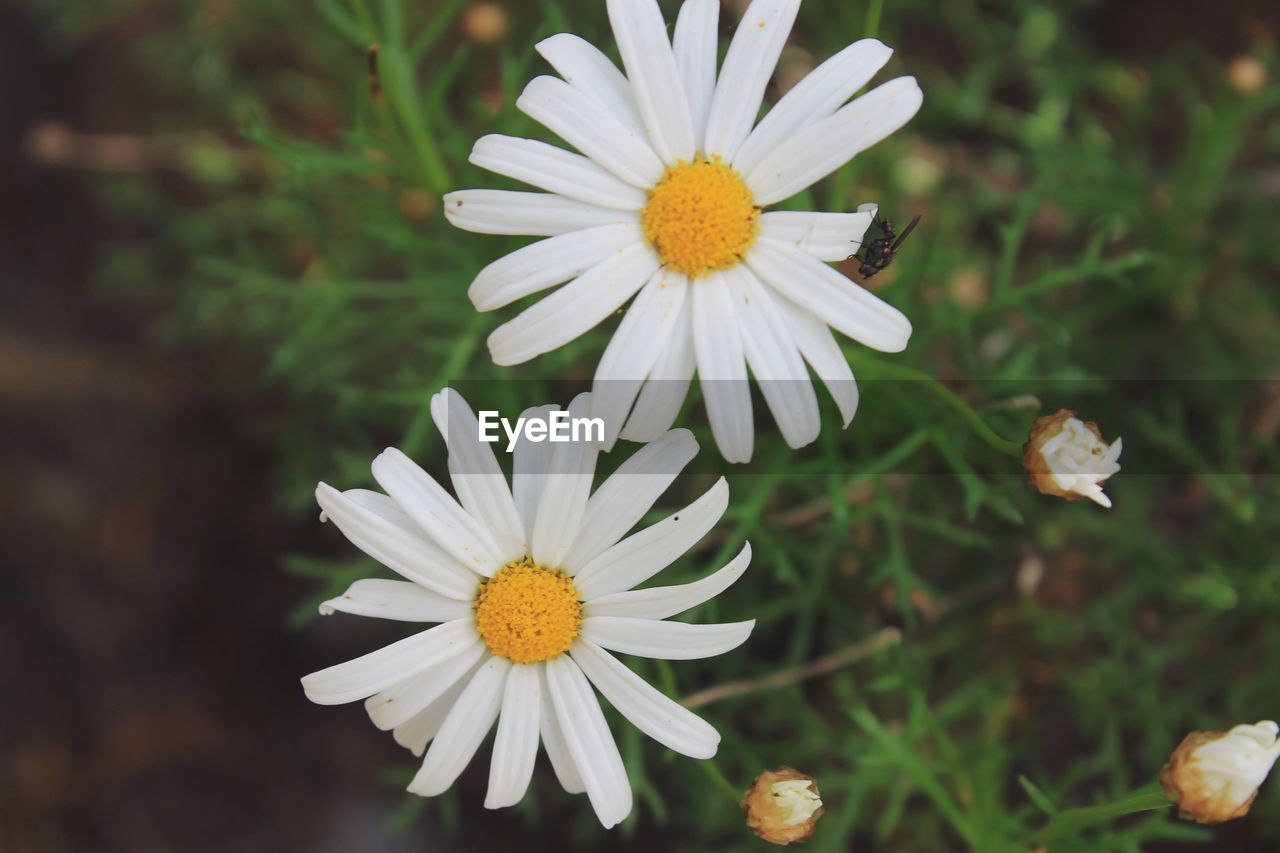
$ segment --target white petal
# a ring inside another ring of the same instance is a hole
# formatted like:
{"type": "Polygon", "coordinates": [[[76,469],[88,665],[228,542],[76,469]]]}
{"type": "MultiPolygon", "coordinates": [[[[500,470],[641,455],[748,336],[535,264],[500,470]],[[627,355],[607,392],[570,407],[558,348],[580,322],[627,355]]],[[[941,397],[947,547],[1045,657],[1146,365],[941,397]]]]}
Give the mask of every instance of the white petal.
{"type": "Polygon", "coordinates": [[[781,297],[776,297],[748,270],[740,267],[726,271],[726,280],[730,283],[747,362],[787,444],[793,448],[803,447],[816,439],[821,427],[817,398],[804,362],[787,326],[782,322],[775,304],[781,297]]]}
{"type": "Polygon", "coordinates": [[[448,789],[465,768],[496,719],[502,700],[504,686],[511,664],[503,658],[491,657],[482,665],[454,704],[428,750],[423,764],[406,790],[421,796],[436,796],[448,789]]]}
{"type": "Polygon", "coordinates": [[[696,366],[692,335],[692,297],[686,297],[675,323],[667,348],[660,356],[643,387],[620,437],[631,441],[646,442],[655,440],[671,429],[686,397],[696,366]]]}
{"type": "Polygon", "coordinates": [[[416,756],[421,757],[429,741],[435,737],[454,704],[481,665],[477,662],[471,670],[450,687],[438,698],[403,724],[394,729],[393,737],[399,745],[410,750],[416,756]]]}
{"type": "Polygon", "coordinates": [[[551,36],[534,47],[568,83],[591,99],[599,109],[608,113],[639,136],[643,136],[643,125],[636,107],[629,82],[619,69],[596,47],[578,36],[565,33],[551,36]]]}
{"type": "Polygon", "coordinates": [[[842,108],[833,115],[789,136],[744,176],[758,206],[767,206],[791,197],[842,166],[857,154],[885,138],[913,117],[922,103],[922,92],[913,77],[901,77],[884,84],[842,108]]]}
{"type": "Polygon", "coordinates": [[[307,697],[317,704],[341,704],[366,698],[397,683],[468,651],[476,642],[476,634],[469,618],[441,624],[355,659],[307,675],[301,681],[307,697]]]}
{"type": "Polygon", "coordinates": [[[695,150],[694,132],[688,101],[680,78],[662,14],[655,0],[608,0],[607,11],[639,111],[654,150],[666,165],[692,160],[695,150]]]}
{"type": "Polygon", "coordinates": [[[684,275],[659,268],[641,290],[626,312],[598,364],[592,387],[592,416],[603,418],[605,425],[604,451],[612,448],[644,381],[667,346],[688,291],[688,280],[684,275]]]}
{"type": "Polygon", "coordinates": [[[622,181],[586,157],[555,147],[544,142],[494,134],[483,137],[477,141],[471,153],[470,162],[480,167],[565,197],[601,207],[629,211],[640,210],[648,199],[643,191],[622,181]]]}
{"type": "Polygon", "coordinates": [[[468,294],[476,308],[481,311],[488,311],[505,306],[521,298],[575,278],[626,247],[644,242],[644,233],[639,223],[622,223],[596,227],[551,237],[524,247],[491,263],[480,272],[469,288],[468,294]]]}
{"type": "Polygon", "coordinates": [[[397,683],[365,700],[365,709],[375,726],[383,730],[395,729],[407,723],[442,696],[477,667],[489,652],[479,637],[475,635],[475,642],[465,651],[425,671],[397,683]]]}
{"type": "Polygon", "coordinates": [[[693,758],[706,759],[715,755],[720,739],[718,732],[708,723],[660,692],[594,643],[580,638],[574,645],[571,655],[595,688],[635,727],[669,749],[693,758]]]}
{"type": "Polygon", "coordinates": [[[754,124],[762,102],[764,93],[793,24],[800,4],[799,0],[753,0],[740,22],[726,55],[711,103],[706,133],[705,149],[708,154],[718,154],[731,164],[738,149],[747,138],[754,124]]]}
{"type": "Polygon", "coordinates": [[[533,774],[539,741],[539,732],[542,714],[541,703],[540,666],[516,665],[511,668],[507,678],[492,755],[485,807],[492,809],[515,805],[523,798],[533,774]]]}
{"type": "Polygon", "coordinates": [[[673,35],[673,48],[680,77],[684,87],[694,128],[695,147],[702,151],[708,114],[715,87],[718,46],[718,34],[719,0],[687,0],[680,7],[673,35]]]}
{"type": "MultiPolygon", "coordinates": [[[[545,482],[545,476],[549,469],[554,446],[547,441],[531,442],[523,429],[517,437],[513,452],[513,475],[512,480],[513,496],[527,536],[531,538],[538,505],[545,482]]],[[[527,422],[531,420],[547,421],[551,412],[560,410],[558,405],[545,405],[524,410],[519,417],[527,422]]]]}
{"type": "Polygon", "coordinates": [[[723,476],[700,498],[663,520],[621,541],[590,560],[574,577],[574,583],[585,602],[600,596],[632,588],[658,573],[687,551],[713,528],[727,507],[729,489],[723,476]]]}
{"type": "Polygon", "coordinates": [[[567,571],[574,574],[590,560],[618,542],[648,511],[697,453],[698,443],[688,430],[679,428],[642,447],[622,464],[589,498],[578,536],[562,562],[567,571]]]}
{"type": "Polygon", "coordinates": [[[547,684],[545,666],[539,666],[538,670],[542,689],[541,716],[541,739],[549,760],[560,784],[569,794],[580,794],[585,792],[586,788],[569,751],[554,710],[547,684]]]}
{"type": "MultiPolygon", "coordinates": [[[[530,539],[531,555],[539,565],[563,568],[564,557],[578,535],[589,498],[599,447],[591,441],[578,440],[554,444],[530,539]]],[[[589,416],[591,405],[590,393],[576,395],[569,408],[569,419],[583,418],[589,416]]]]}
{"type": "MultiPolygon", "coordinates": [[[[470,600],[474,595],[479,580],[476,574],[429,539],[418,525],[390,514],[390,508],[382,503],[383,513],[370,509],[368,504],[348,493],[343,493],[321,482],[316,488],[316,498],[327,519],[333,521],[350,541],[371,557],[406,578],[446,597],[458,600],[470,600]]],[[[372,494],[361,490],[362,497],[372,494]]]]}
{"type": "Polygon", "coordinates": [[[856,413],[859,401],[858,390],[854,376],[845,356],[826,323],[809,311],[784,298],[777,298],[776,302],[781,316],[791,329],[792,335],[805,359],[823,382],[835,401],[842,416],[842,426],[847,427],[856,413]]]}
{"type": "Polygon", "coordinates": [[[430,406],[433,419],[446,443],[451,480],[464,508],[492,536],[504,565],[526,555],[528,549],[522,524],[505,475],[498,464],[491,445],[479,440],[479,424],[473,411],[457,391],[446,388],[432,396],[430,406]]]}
{"type": "Polygon", "coordinates": [[[805,252],[818,260],[836,262],[846,260],[859,249],[866,231],[873,219],[873,213],[869,211],[854,213],[831,213],[771,211],[760,216],[759,240],[784,252],[795,251],[805,252]]]}
{"type": "Polygon", "coordinates": [[[602,825],[608,829],[622,821],[631,811],[632,793],[622,760],[590,685],[580,669],[569,657],[561,656],[547,662],[545,669],[550,697],[568,751],[578,771],[590,801],[602,825]]]}
{"type": "Polygon", "coordinates": [[[615,652],[653,658],[676,660],[698,659],[719,655],[735,648],[748,638],[755,624],[755,620],[734,623],[712,624],[694,624],[623,617],[604,616],[584,618],[581,637],[615,652]]]}
{"type": "Polygon", "coordinates": [[[453,191],[443,197],[446,218],[457,228],[476,233],[500,235],[551,236],[619,223],[638,223],[640,217],[635,212],[604,208],[553,194],[483,189],[453,191]]]}
{"type": "Polygon", "coordinates": [[[750,269],[782,295],[821,318],[831,327],[869,347],[884,352],[897,352],[905,349],[911,333],[911,322],[899,311],[831,267],[802,253],[785,253],[771,247],[757,244],[746,261],[750,269]]]}
{"type": "Polygon", "coordinates": [[[827,118],[867,83],[891,57],[892,50],[876,39],[864,39],[850,45],[815,69],[783,96],[758,125],[736,154],[732,165],[742,174],[748,174],[766,156],[793,135],[819,120],[827,118]]]}
{"type": "Polygon", "coordinates": [[[657,254],[646,243],[635,243],[617,252],[573,281],[547,296],[495,330],[487,340],[492,357],[497,365],[508,366],[522,363],[574,340],[613,313],[635,294],[660,264],[657,254]]]}
{"type": "Polygon", "coordinates": [[[583,616],[620,616],[653,619],[665,619],[710,600],[736,581],[749,565],[751,554],[750,544],[745,542],[742,551],[728,564],[714,573],[698,581],[687,584],[625,591],[598,597],[586,604],[583,616]]]}
{"type": "MultiPolygon", "coordinates": [[[[390,522],[417,537],[422,537],[423,531],[399,506],[394,499],[384,493],[366,489],[350,489],[340,492],[341,496],[385,520],[390,522]]],[[[321,521],[329,521],[327,511],[322,511],[321,521]]]]}
{"type": "Polygon", "coordinates": [[[692,335],[701,387],[714,437],[725,460],[731,463],[744,463],[750,461],[753,451],[754,430],[751,399],[740,329],[737,325],[730,294],[722,273],[713,273],[692,287],[692,335]]]}
{"type": "Polygon", "coordinates": [[[505,563],[501,551],[488,531],[479,523],[429,475],[396,448],[388,448],[373,461],[372,468],[374,478],[431,538],[463,565],[487,577],[505,563]]]}
{"type": "Polygon", "coordinates": [[[663,163],[640,133],[628,127],[610,114],[601,110],[595,101],[576,88],[557,78],[543,75],[531,81],[517,100],[516,106],[614,175],[631,185],[646,190],[659,182],[664,170],[663,163]]]}
{"type": "Polygon", "coordinates": [[[443,622],[463,618],[469,615],[470,603],[446,598],[416,583],[386,579],[362,579],[354,582],[342,596],[326,601],[319,605],[320,615],[330,615],[336,611],[357,615],[400,621],[417,622],[443,622]]]}

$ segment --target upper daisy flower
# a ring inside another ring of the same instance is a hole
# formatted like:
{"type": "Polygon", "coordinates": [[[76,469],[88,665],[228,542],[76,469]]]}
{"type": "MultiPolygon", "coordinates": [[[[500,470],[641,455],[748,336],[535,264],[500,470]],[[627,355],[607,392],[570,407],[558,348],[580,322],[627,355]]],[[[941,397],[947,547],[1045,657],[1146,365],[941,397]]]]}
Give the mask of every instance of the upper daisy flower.
{"type": "MultiPolygon", "coordinates": [[[[698,500],[662,521],[623,539],[698,450],[688,431],[674,430],[640,450],[591,494],[597,451],[586,441],[556,444],[517,441],[510,488],[488,444],[479,442],[477,418],[458,393],[448,389],[432,398],[431,412],[449,447],[448,465],[458,501],[398,450],[388,449],[373,462],[373,475],[387,494],[363,490],[338,491],[321,482],[315,494],[324,514],[357,546],[407,580],[358,580],[342,597],[323,603],[321,613],[343,612],[403,621],[443,623],[369,654],[309,675],[301,681],[309,699],[323,705],[363,700],[374,725],[392,730],[397,742],[426,758],[408,790],[426,797],[441,794],[459,776],[497,720],[486,807],[496,808],[519,803],[530,781],[539,742],[543,745],[562,786],[572,793],[586,792],[602,824],[609,828],[627,816],[633,802],[627,775],[591,685],[637,728],[673,750],[698,759],[714,756],[720,737],[713,727],[636,676],[608,651],[655,658],[692,659],[722,654],[745,641],[755,622],[703,625],[663,621],[716,595],[739,578],[751,560],[749,544],[730,564],[692,584],[631,590],[664,569],[712,528],[727,506],[728,487],[722,478],[698,500]]],[[[591,397],[583,393],[570,406],[572,416],[584,417],[591,397]]],[[[523,418],[546,420],[553,405],[524,412],[523,418]]]]}
{"type": "Polygon", "coordinates": [[[764,92],[798,11],[800,0],[753,0],[716,75],[719,0],[686,0],[670,37],[656,0],[608,0],[607,9],[627,75],[596,48],[571,34],[555,35],[536,47],[562,77],[536,77],[516,105],[582,153],[577,154],[544,143],[502,136],[480,138],[471,154],[472,163],[547,190],[545,194],[469,189],[447,195],[444,210],[455,226],[475,232],[549,237],[488,265],[471,285],[470,297],[483,312],[569,281],[493,332],[488,341],[495,363],[519,364],[573,340],[635,298],[596,370],[594,414],[605,419],[609,444],[618,436],[648,441],[670,428],[696,370],[701,379],[715,440],[727,461],[746,462],[753,452],[752,405],[746,372],[753,372],[788,444],[796,448],[815,440],[820,428],[818,405],[805,362],[828,386],[847,426],[857,407],[857,386],[829,326],[873,348],[892,352],[904,349],[912,328],[904,315],[826,265],[854,253],[874,216],[874,204],[853,213],[766,212],[765,208],[800,192],[903,125],[917,112],[923,96],[913,77],[900,77],[848,102],[887,61],[892,50],[874,39],[859,41],[829,59],[783,97],[757,126],[764,92]]]}

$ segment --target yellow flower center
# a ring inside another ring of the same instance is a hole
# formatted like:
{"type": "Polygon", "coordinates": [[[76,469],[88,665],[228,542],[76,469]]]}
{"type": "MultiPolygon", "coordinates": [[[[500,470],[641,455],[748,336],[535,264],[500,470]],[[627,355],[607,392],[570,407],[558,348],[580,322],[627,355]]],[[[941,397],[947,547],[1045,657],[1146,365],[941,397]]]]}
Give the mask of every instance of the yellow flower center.
{"type": "Polygon", "coordinates": [[[537,566],[528,557],[503,567],[494,577],[483,582],[474,603],[474,617],[476,628],[492,653],[518,663],[527,664],[551,659],[567,651],[580,631],[582,605],[571,579],[560,571],[537,566]]]}
{"type": "Polygon", "coordinates": [[[695,278],[739,263],[755,239],[760,211],[754,204],[750,191],[737,171],[715,156],[711,160],[700,159],[668,168],[659,182],[651,191],[642,219],[646,237],[658,252],[664,266],[695,278]]]}

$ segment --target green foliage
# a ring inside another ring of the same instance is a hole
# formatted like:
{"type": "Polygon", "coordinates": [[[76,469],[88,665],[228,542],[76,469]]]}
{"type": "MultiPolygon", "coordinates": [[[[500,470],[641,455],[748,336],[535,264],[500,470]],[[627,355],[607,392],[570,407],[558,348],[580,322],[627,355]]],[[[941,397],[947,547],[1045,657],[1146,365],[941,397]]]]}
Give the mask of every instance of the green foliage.
{"type": "MultiPolygon", "coordinates": [[[[1280,635],[1280,531],[1275,383],[1280,322],[1274,214],[1279,88],[1243,94],[1227,85],[1224,63],[1193,43],[1133,39],[1126,53],[1102,50],[1094,36],[1114,8],[1091,2],[1046,3],[807,0],[783,65],[817,61],[864,34],[869,19],[897,51],[888,73],[918,76],[926,105],[911,125],[793,202],[797,208],[849,210],[862,201],[925,218],[879,292],[913,319],[915,337],[900,357],[845,348],[862,384],[862,410],[844,433],[830,405],[819,442],[793,453],[761,415],[755,463],[728,471],[732,504],[714,539],[663,576],[664,584],[700,576],[752,541],[754,565],[737,587],[690,618],[760,619],[745,648],[717,659],[673,665],[630,662],[675,696],[800,665],[897,625],[903,639],[814,681],[748,692],[701,709],[725,738],[713,765],[679,758],[616,724],[638,803],[622,834],[659,830],[680,850],[751,845],[731,795],[763,770],[786,762],[818,777],[828,809],[810,849],[1024,851],[1049,838],[1057,851],[1133,851],[1154,840],[1212,837],[1161,812],[1114,820],[1154,805],[1149,785],[1184,732],[1275,716],[1280,635]],[[1034,416],[1073,407],[1125,441],[1124,471],[1108,484],[1114,510],[1040,496],[1023,478],[1015,451],[1034,416]]],[[[569,396],[564,379],[588,379],[611,326],[515,370],[492,366],[483,339],[516,309],[477,315],[464,292],[478,269],[524,241],[459,233],[443,221],[438,197],[453,188],[509,185],[466,162],[472,141],[488,132],[547,138],[512,105],[525,82],[545,70],[531,45],[566,28],[611,48],[601,3],[513,2],[511,36],[490,48],[460,38],[457,1],[180,4],[183,25],[151,31],[138,54],[161,104],[153,126],[179,149],[174,183],[104,176],[99,191],[121,218],[146,224],[155,238],[121,246],[102,262],[105,286],[126,288],[169,308],[165,334],[233,343],[241,354],[218,381],[256,380],[281,402],[258,428],[275,445],[282,499],[302,514],[317,478],[349,488],[369,484],[368,460],[393,443],[443,475],[443,449],[423,403],[449,382],[507,412],[569,396]],[[381,100],[370,98],[366,48],[377,43],[381,100]],[[207,129],[238,126],[240,142],[207,129]]],[[[540,771],[519,819],[577,844],[605,844],[591,814],[540,771]]],[[[313,585],[300,614],[375,568],[320,528],[314,554],[288,564],[313,585]]],[[[681,506],[722,469],[696,401],[685,409],[705,451],[661,506],[681,506]]],[[[465,837],[480,800],[452,796],[406,808],[465,837]]],[[[1280,797],[1273,782],[1254,807],[1250,830],[1259,847],[1280,843],[1280,797]]],[[[51,2],[46,13],[69,34],[91,26],[51,2]]]]}

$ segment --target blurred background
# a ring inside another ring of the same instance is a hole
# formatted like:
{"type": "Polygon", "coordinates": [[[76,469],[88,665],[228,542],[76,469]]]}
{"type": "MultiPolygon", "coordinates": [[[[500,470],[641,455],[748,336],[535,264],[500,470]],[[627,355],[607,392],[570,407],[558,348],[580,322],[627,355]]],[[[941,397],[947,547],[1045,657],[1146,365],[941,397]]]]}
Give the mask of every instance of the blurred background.
{"type": "MultiPolygon", "coordinates": [[[[601,833],[584,801],[563,795],[543,763],[520,808],[484,812],[487,747],[448,795],[426,803],[401,792],[417,763],[353,707],[321,709],[304,701],[299,676],[403,636],[403,628],[339,616],[316,623],[315,604],[376,569],[315,517],[314,482],[366,486],[371,456],[394,443],[440,474],[444,457],[422,402],[447,382],[468,382],[508,410],[568,397],[561,379],[588,379],[609,329],[513,371],[490,365],[483,338],[513,311],[476,315],[464,291],[478,269],[523,241],[459,234],[443,221],[439,195],[460,186],[506,186],[465,162],[472,141],[487,132],[546,137],[512,106],[525,81],[546,70],[531,45],[552,32],[576,31],[616,56],[600,1],[0,0],[0,684],[0,849],[18,851],[613,849],[764,849],[705,771],[613,722],[637,790],[637,810],[619,831],[601,833]],[[380,45],[375,88],[367,52],[380,45]]],[[[827,400],[825,433],[815,446],[791,454],[761,413],[756,463],[730,472],[733,504],[717,539],[661,579],[699,576],[750,538],[757,556],[747,579],[693,616],[761,619],[748,647],[723,659],[677,664],[663,687],[675,695],[791,667],[885,636],[826,677],[722,701],[701,709],[726,738],[715,766],[737,789],[781,763],[818,776],[828,811],[809,846],[824,850],[1032,850],[1052,809],[1104,801],[1150,782],[1184,733],[1280,715],[1280,571],[1276,433],[1280,430],[1280,97],[1275,60],[1280,11],[1269,1],[806,0],[768,99],[847,43],[873,32],[897,49],[888,76],[916,74],[926,105],[910,126],[795,201],[808,209],[851,210],[863,200],[923,224],[875,289],[914,320],[915,339],[902,357],[846,348],[864,388],[862,411],[844,434],[827,400]],[[1021,442],[1032,418],[1073,407],[1126,444],[1112,512],[1037,495],[986,431],[1021,442]]],[[[1271,781],[1247,818],[1208,832],[1161,815],[1136,817],[1060,838],[1051,850],[1280,850],[1280,785],[1271,781]]],[[[706,449],[693,476],[658,509],[676,508],[725,466],[706,449]]],[[[726,2],[721,27],[726,39],[744,3],[726,2]]],[[[685,415],[710,449],[698,402],[685,415]]]]}

